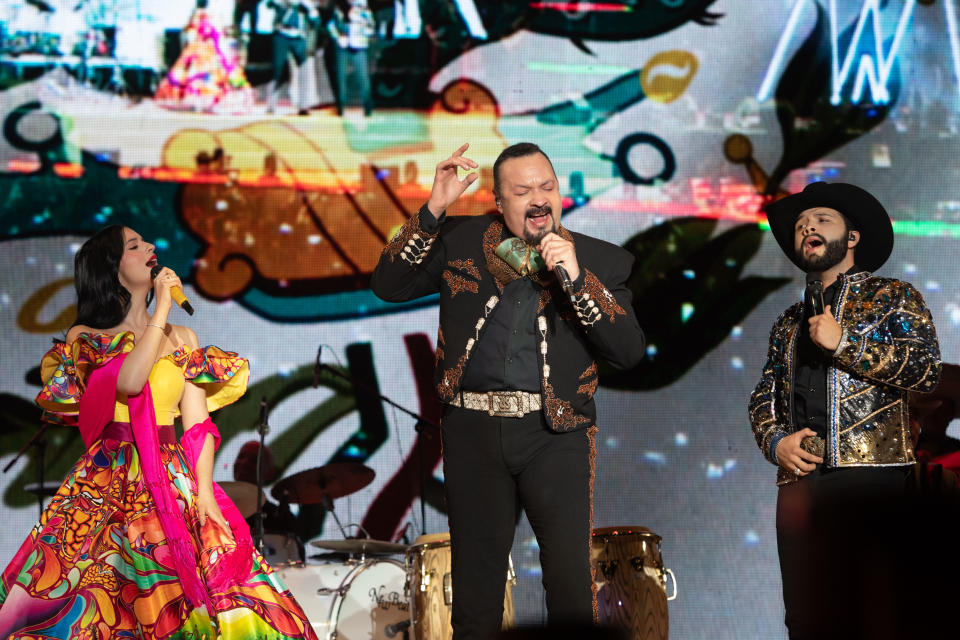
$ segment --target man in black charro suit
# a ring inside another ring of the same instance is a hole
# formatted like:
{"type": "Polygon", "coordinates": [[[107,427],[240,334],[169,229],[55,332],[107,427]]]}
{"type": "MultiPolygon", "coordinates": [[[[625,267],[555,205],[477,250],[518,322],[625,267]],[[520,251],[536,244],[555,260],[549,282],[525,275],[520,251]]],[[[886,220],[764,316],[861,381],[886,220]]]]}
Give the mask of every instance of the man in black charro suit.
{"type": "Polygon", "coordinates": [[[636,366],[644,352],[644,337],[633,311],[631,294],[625,285],[634,259],[625,249],[560,227],[561,199],[559,182],[548,158],[535,144],[522,143],[506,148],[494,164],[494,191],[499,215],[445,217],[445,211],[477,177],[476,171],[458,179],[458,168],[470,172],[478,165],[463,156],[467,144],[438,165],[430,198],[385,247],[372,279],[372,289],[382,299],[398,302],[440,292],[440,316],[435,380],[438,397],[445,405],[442,424],[445,485],[452,546],[453,622],[455,639],[488,638],[500,628],[508,553],[513,539],[518,504],[524,508],[539,542],[549,622],[583,623],[596,619],[590,567],[596,412],[593,396],[598,382],[597,357],[620,369],[636,366]],[[572,281],[572,297],[563,292],[552,270],[560,262],[572,281]]]}

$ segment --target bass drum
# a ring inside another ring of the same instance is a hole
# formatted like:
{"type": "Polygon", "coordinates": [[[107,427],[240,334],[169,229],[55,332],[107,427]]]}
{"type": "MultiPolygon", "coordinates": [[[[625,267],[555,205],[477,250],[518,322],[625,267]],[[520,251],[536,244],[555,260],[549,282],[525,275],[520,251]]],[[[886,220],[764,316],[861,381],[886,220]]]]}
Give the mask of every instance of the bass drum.
{"type": "MultiPolygon", "coordinates": [[[[453,598],[453,587],[451,579],[451,554],[449,533],[443,533],[422,535],[416,539],[407,552],[406,557],[407,579],[407,592],[410,603],[410,615],[413,640],[446,640],[452,636],[451,609],[453,598]]],[[[506,579],[502,628],[507,629],[514,627],[512,587],[517,583],[511,558],[506,579]]]]}
{"type": "Polygon", "coordinates": [[[669,631],[667,602],[677,597],[676,578],[671,570],[664,567],[660,549],[661,537],[643,526],[621,526],[594,529],[592,540],[592,551],[600,624],[628,630],[632,638],[639,640],[667,640],[669,631]],[[673,580],[673,595],[667,596],[667,577],[673,580]]]}
{"type": "Polygon", "coordinates": [[[320,639],[353,640],[387,640],[385,628],[409,619],[409,605],[404,596],[405,571],[401,563],[386,558],[359,562],[332,563],[313,565],[288,566],[277,569],[277,574],[299,603],[320,639]]]}

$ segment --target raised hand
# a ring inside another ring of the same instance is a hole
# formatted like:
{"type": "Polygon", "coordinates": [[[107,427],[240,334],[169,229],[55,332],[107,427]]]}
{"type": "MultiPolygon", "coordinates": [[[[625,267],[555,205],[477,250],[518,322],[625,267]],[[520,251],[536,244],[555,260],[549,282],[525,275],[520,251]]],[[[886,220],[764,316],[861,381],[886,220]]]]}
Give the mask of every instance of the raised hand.
{"type": "Polygon", "coordinates": [[[170,290],[173,287],[182,287],[182,283],[180,279],[174,271],[168,267],[164,267],[160,271],[154,278],[154,291],[157,303],[157,310],[169,311],[172,301],[170,290]]]}
{"type": "Polygon", "coordinates": [[[552,270],[556,264],[561,263],[572,281],[576,281],[580,275],[580,271],[573,243],[564,239],[555,233],[549,232],[540,242],[537,248],[548,269],[552,270]]]}
{"type": "Polygon", "coordinates": [[[467,149],[470,143],[465,143],[448,158],[442,161],[437,165],[430,197],[427,206],[434,217],[438,217],[463,194],[463,193],[480,175],[474,170],[478,168],[478,163],[462,156],[467,149]],[[458,176],[458,167],[470,172],[461,180],[458,176]]]}
{"type": "Polygon", "coordinates": [[[810,336],[813,342],[822,348],[832,352],[838,348],[842,334],[842,329],[833,316],[830,305],[827,305],[823,314],[809,318],[810,336]]]}

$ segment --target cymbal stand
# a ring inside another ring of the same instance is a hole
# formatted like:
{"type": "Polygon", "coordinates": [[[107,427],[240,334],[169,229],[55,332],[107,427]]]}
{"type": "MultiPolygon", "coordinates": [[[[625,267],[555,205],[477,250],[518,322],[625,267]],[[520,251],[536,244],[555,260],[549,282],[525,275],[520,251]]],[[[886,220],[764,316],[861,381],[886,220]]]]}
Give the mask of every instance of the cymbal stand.
{"type": "Polygon", "coordinates": [[[324,490],[323,497],[323,506],[333,517],[345,540],[349,537],[346,532],[334,509],[331,497],[324,490]]]}
{"type": "Polygon", "coordinates": [[[51,423],[45,421],[34,436],[30,439],[4,468],[3,473],[7,473],[13,465],[29,448],[35,447],[37,451],[38,471],[37,469],[38,490],[37,494],[40,517],[43,513],[44,507],[43,487],[45,471],[45,454],[46,446],[45,433],[51,427],[51,423]]]}

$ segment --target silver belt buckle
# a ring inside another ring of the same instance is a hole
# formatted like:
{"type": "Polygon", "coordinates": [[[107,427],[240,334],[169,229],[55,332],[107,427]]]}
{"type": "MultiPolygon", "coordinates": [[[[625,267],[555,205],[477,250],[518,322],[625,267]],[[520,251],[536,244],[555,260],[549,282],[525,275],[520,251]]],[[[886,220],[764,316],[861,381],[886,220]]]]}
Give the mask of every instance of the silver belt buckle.
{"type": "Polygon", "coordinates": [[[518,391],[511,395],[501,392],[488,391],[488,414],[492,417],[509,417],[520,418],[524,417],[525,413],[523,409],[523,391],[518,391]]]}

